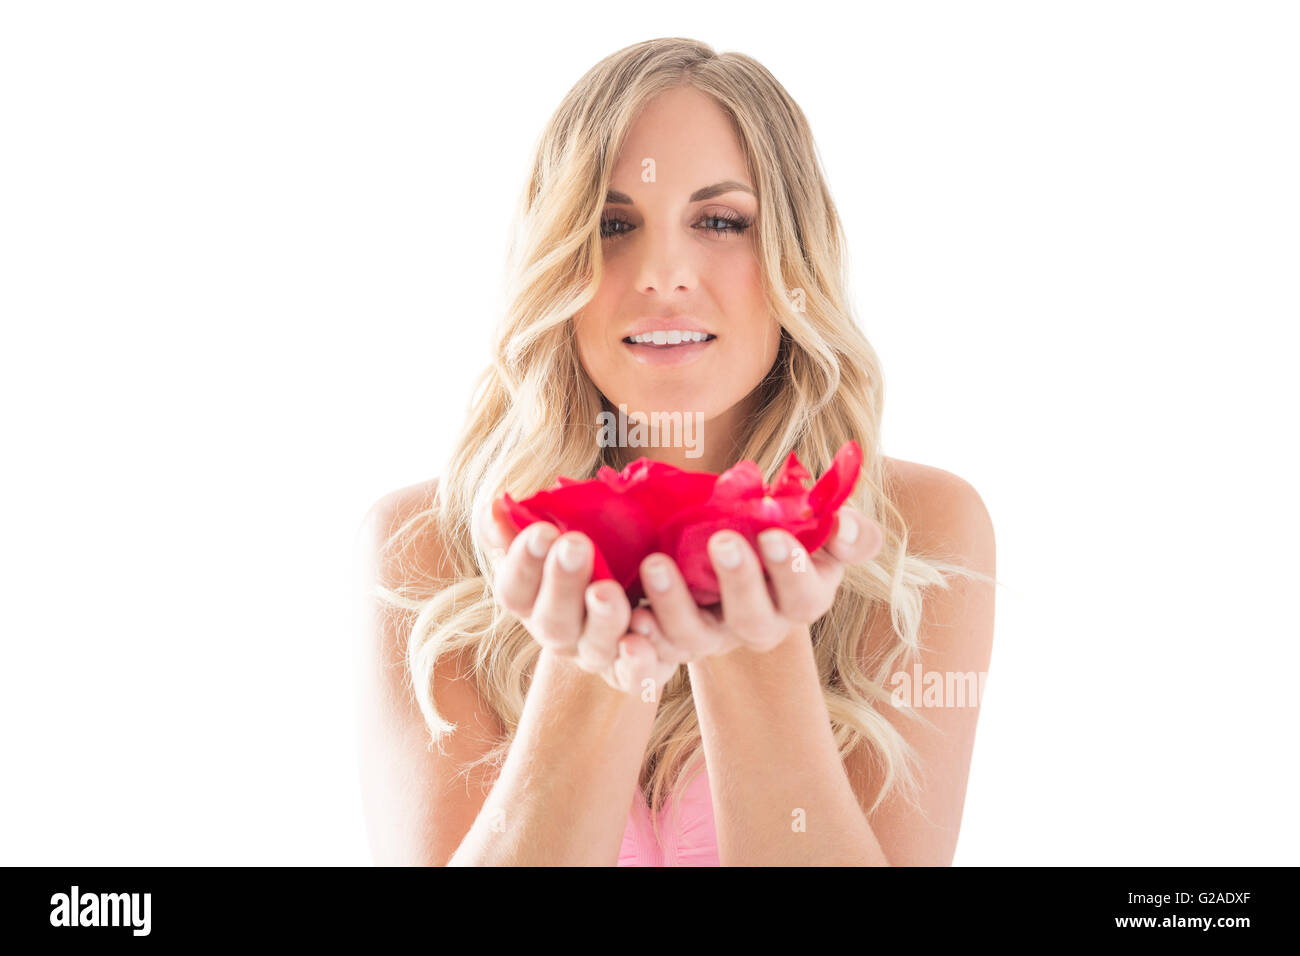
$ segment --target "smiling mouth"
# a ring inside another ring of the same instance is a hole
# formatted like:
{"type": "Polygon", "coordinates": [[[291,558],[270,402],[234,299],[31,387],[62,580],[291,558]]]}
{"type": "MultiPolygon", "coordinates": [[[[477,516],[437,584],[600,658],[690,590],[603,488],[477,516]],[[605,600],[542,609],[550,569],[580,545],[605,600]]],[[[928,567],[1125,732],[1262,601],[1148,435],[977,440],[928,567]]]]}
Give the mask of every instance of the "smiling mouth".
{"type": "Polygon", "coordinates": [[[676,343],[667,342],[660,344],[652,342],[634,342],[631,336],[622,339],[622,343],[635,347],[641,347],[658,350],[668,350],[696,345],[701,345],[714,340],[718,337],[710,333],[701,341],[684,340],[676,343]]]}

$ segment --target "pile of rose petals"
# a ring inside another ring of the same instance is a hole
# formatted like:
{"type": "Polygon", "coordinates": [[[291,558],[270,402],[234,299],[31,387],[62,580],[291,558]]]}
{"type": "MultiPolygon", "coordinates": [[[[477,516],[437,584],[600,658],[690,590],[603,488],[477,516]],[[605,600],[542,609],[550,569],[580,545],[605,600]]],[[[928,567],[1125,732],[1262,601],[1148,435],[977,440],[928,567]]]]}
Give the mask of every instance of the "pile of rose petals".
{"type": "Polygon", "coordinates": [[[642,457],[618,471],[604,465],[592,480],[578,481],[560,476],[555,485],[518,502],[505,493],[493,505],[494,514],[519,531],[540,520],[554,524],[561,532],[576,531],[585,534],[595,545],[592,580],[616,580],[624,589],[633,608],[644,595],[638,569],[649,554],[661,552],[674,559],[698,606],[710,606],[720,601],[718,582],[706,545],[712,535],[725,529],[741,533],[758,554],[757,534],[771,527],[782,528],[794,536],[809,554],[821,547],[833,532],[837,511],[851,493],[861,470],[862,456],[858,442],[850,440],[840,448],[827,472],[810,488],[804,488],[809,474],[792,451],[771,485],[765,485],[756,463],[745,459],[721,474],[688,471],[642,457]]]}

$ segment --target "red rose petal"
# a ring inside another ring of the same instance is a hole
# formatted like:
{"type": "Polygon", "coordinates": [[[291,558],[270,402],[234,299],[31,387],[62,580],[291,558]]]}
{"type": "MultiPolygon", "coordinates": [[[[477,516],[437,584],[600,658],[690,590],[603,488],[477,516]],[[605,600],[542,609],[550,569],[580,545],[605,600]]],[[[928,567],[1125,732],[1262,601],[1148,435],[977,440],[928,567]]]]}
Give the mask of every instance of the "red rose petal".
{"type": "Polygon", "coordinates": [[[598,482],[576,482],[538,493],[519,503],[512,503],[512,516],[521,529],[532,523],[543,520],[553,523],[561,533],[577,530],[590,538],[595,548],[592,580],[614,579],[625,587],[638,573],[641,553],[652,547],[656,539],[655,527],[643,510],[631,500],[598,482]]]}
{"type": "Polygon", "coordinates": [[[728,503],[738,502],[757,497],[761,498],[764,493],[764,486],[761,472],[756,464],[749,460],[743,460],[720,475],[717,479],[710,502],[720,507],[726,507],[728,503]]]}
{"type": "Polygon", "coordinates": [[[809,504],[819,515],[839,508],[852,492],[862,464],[862,453],[860,447],[856,441],[851,440],[841,447],[835,456],[831,466],[816,484],[809,495],[809,504]]]}
{"type": "Polygon", "coordinates": [[[741,461],[720,475],[685,470],[643,457],[619,471],[603,465],[592,480],[578,481],[561,476],[553,487],[517,503],[506,494],[495,504],[520,530],[535,521],[547,519],[563,531],[580,530],[596,544],[592,580],[615,579],[623,586],[633,607],[642,599],[639,566],[655,550],[669,555],[678,565],[696,603],[706,607],[720,600],[717,578],[706,547],[710,537],[721,530],[736,530],[757,550],[757,534],[770,527],[780,527],[792,534],[809,553],[821,547],[830,535],[838,509],[850,495],[860,473],[863,453],[855,440],[841,446],[830,467],[810,490],[805,485],[810,476],[792,450],[769,487],[754,461],[741,461]]]}
{"type": "Polygon", "coordinates": [[[792,494],[797,495],[802,494],[805,489],[805,483],[810,476],[798,459],[796,453],[792,451],[774,480],[771,492],[772,496],[778,496],[792,494]]]}

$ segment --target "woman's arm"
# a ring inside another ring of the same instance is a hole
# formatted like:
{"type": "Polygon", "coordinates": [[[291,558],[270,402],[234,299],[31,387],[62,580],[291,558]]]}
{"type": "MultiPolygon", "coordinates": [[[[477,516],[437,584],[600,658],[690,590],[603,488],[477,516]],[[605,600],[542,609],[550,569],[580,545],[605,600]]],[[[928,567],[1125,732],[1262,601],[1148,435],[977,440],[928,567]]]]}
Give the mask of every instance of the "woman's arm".
{"type": "Polygon", "coordinates": [[[657,705],[611,688],[602,678],[542,649],[514,741],[494,783],[485,765],[458,779],[460,767],[485,754],[504,732],[469,678],[467,656],[439,667],[431,690],[440,714],[458,728],[443,743],[444,753],[433,745],[409,683],[405,652],[411,617],[381,605],[368,594],[375,582],[392,586],[415,573],[444,578],[448,572],[439,543],[428,539],[407,543],[400,555],[385,549],[389,533],[433,499],[431,483],[396,492],[375,505],[363,523],[360,546],[364,613],[357,646],[362,792],[372,853],[380,865],[615,865],[657,705]]]}
{"type": "Polygon", "coordinates": [[[743,648],[687,664],[708,765],[721,863],[726,866],[889,865],[855,795],[835,744],[807,626],[801,625],[770,652],[754,652],[743,648]]]}
{"type": "MultiPolygon", "coordinates": [[[[721,859],[725,865],[950,865],[956,846],[979,709],[979,699],[940,700],[937,706],[915,704],[932,727],[920,726],[887,709],[885,715],[916,750],[923,776],[919,810],[892,797],[868,821],[861,811],[880,782],[863,748],[839,761],[806,627],[798,628],[769,653],[740,650],[688,664],[712,784],[721,859]],[[806,833],[795,829],[802,809],[806,815],[806,833]]],[[[951,473],[910,463],[890,463],[900,507],[917,547],[948,557],[991,578],[996,573],[992,523],[980,497],[970,485],[951,473]]],[[[923,649],[918,670],[982,687],[992,651],[993,585],[956,578],[948,590],[927,595],[920,639],[923,649]]],[[[875,615],[866,645],[888,639],[889,615],[875,615]]]]}
{"type": "Polygon", "coordinates": [[[770,528],[758,536],[760,557],[741,535],[722,530],[709,537],[708,547],[718,579],[720,610],[697,607],[676,564],[656,554],[649,557],[640,569],[653,612],[644,612],[651,638],[686,660],[709,773],[721,862],[725,865],[866,865],[887,863],[863,814],[836,745],[811,643],[810,625],[830,609],[848,563],[862,563],[877,554],[884,539],[878,526],[850,506],[838,509],[830,539],[801,566],[796,560],[798,542],[787,532],[770,528]],[[771,575],[771,586],[763,578],[764,566],[771,575]]]}
{"type": "Polygon", "coordinates": [[[615,866],[658,704],[640,698],[611,688],[601,677],[581,670],[574,662],[544,649],[539,657],[517,733],[492,792],[448,865],[500,865],[615,866]]]}

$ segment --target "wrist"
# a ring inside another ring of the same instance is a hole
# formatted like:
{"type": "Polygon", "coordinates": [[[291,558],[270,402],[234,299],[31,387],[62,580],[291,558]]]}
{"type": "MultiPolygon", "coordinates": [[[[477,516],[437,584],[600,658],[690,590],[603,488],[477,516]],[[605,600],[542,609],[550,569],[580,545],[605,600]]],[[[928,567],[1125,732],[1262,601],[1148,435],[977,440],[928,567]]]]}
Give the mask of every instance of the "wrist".
{"type": "Polygon", "coordinates": [[[557,693],[595,711],[597,715],[616,715],[632,709],[639,709],[644,706],[639,696],[624,692],[610,685],[603,676],[588,671],[579,666],[575,655],[565,655],[544,647],[541,651],[537,662],[536,675],[543,676],[557,693]]]}
{"type": "Polygon", "coordinates": [[[765,651],[751,649],[743,646],[734,648],[725,654],[709,656],[687,663],[689,675],[693,686],[697,677],[704,679],[719,673],[761,676],[788,672],[790,667],[804,657],[811,657],[811,634],[808,624],[799,624],[792,627],[776,646],[765,651]]]}

